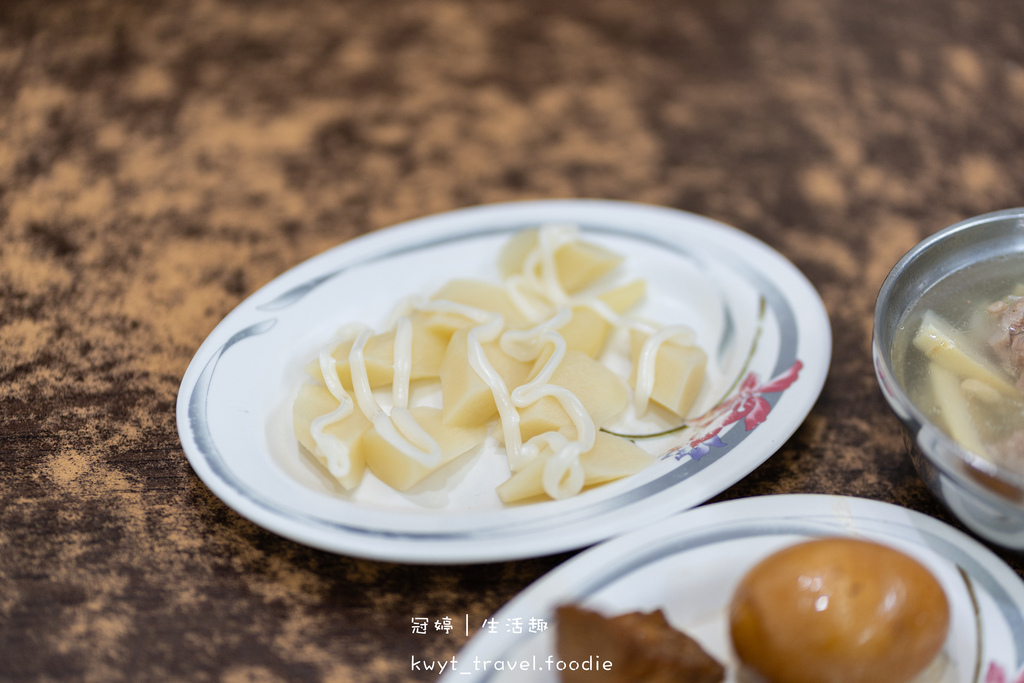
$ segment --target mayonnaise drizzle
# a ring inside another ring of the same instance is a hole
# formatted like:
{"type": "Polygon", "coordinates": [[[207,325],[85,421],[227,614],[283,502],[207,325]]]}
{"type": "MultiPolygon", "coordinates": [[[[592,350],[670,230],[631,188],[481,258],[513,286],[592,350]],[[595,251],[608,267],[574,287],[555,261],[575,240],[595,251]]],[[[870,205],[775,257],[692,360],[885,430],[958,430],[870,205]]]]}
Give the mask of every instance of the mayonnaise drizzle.
{"type": "Polygon", "coordinates": [[[412,351],[413,331],[410,319],[405,315],[398,319],[395,330],[393,354],[393,380],[392,387],[393,405],[397,407],[408,408],[412,360],[412,351]]]}
{"type": "Polygon", "coordinates": [[[543,226],[539,231],[538,238],[538,248],[527,257],[524,270],[531,275],[539,265],[540,280],[543,285],[543,291],[556,305],[563,305],[569,302],[569,297],[559,282],[555,258],[555,253],[560,247],[575,241],[579,239],[579,226],[568,224],[551,224],[543,226]]]}
{"type": "Polygon", "coordinates": [[[669,326],[656,331],[645,340],[637,359],[637,365],[634,395],[634,411],[638,417],[643,415],[647,412],[652,391],[654,386],[657,354],[662,345],[671,340],[677,340],[683,345],[692,345],[695,340],[695,332],[687,326],[669,326]]]}
{"type": "Polygon", "coordinates": [[[367,328],[360,332],[353,343],[349,352],[349,364],[353,389],[357,405],[366,418],[372,420],[377,413],[383,411],[373,396],[366,365],[364,352],[366,344],[373,334],[373,329],[367,328]]]}
{"type": "Polygon", "coordinates": [[[539,228],[537,246],[526,256],[520,273],[508,277],[504,284],[514,305],[531,321],[539,321],[549,315],[550,307],[542,304],[546,300],[558,307],[570,303],[570,298],[561,285],[558,277],[554,254],[560,247],[579,239],[579,227],[571,224],[548,224],[539,228]]]}
{"type": "Polygon", "coordinates": [[[529,330],[509,330],[503,333],[499,343],[502,350],[510,356],[524,362],[534,360],[539,357],[548,342],[555,343],[557,356],[553,365],[549,362],[541,372],[548,379],[564,356],[565,352],[565,340],[557,331],[563,327],[571,318],[572,312],[568,307],[559,307],[554,316],[529,330]]]}
{"type": "Polygon", "coordinates": [[[364,329],[362,325],[354,324],[342,327],[331,344],[321,350],[319,357],[320,370],[329,391],[339,402],[339,407],[312,420],[310,429],[317,453],[323,458],[330,473],[340,480],[349,474],[351,467],[350,450],[347,444],[332,435],[326,433],[326,429],[331,425],[344,419],[354,412],[354,403],[344,388],[337,374],[336,361],[332,353],[336,347],[364,329]]]}
{"type": "Polygon", "coordinates": [[[546,493],[552,498],[557,500],[577,495],[585,483],[585,472],[579,460],[581,454],[590,449],[582,447],[580,442],[569,442],[567,438],[558,432],[547,432],[531,439],[531,442],[537,442],[542,448],[546,447],[550,452],[544,464],[542,475],[542,485],[546,493]]]}
{"type": "Polygon", "coordinates": [[[498,339],[504,329],[504,319],[500,314],[449,301],[437,300],[423,304],[421,310],[461,315],[476,323],[467,333],[467,360],[471,368],[490,390],[496,406],[506,443],[506,452],[514,455],[509,456],[510,462],[521,449],[521,433],[519,427],[519,415],[505,382],[487,358],[482,344],[498,339]]]}
{"type": "MultiPolygon", "coordinates": [[[[572,449],[565,450],[570,442],[556,442],[566,453],[557,461],[563,469],[578,466],[578,455],[591,449],[596,435],[596,427],[578,398],[565,388],[550,384],[551,377],[564,357],[566,349],[565,339],[554,330],[563,326],[571,318],[571,310],[563,307],[551,319],[529,330],[504,330],[503,317],[499,314],[445,301],[424,303],[423,310],[457,313],[479,323],[467,332],[467,359],[470,366],[490,390],[498,412],[507,457],[511,471],[517,471],[539,454],[540,444],[523,444],[519,410],[547,396],[555,398],[566,412],[578,433],[572,449]],[[552,354],[534,379],[510,392],[499,374],[487,358],[482,344],[496,340],[504,352],[519,360],[526,361],[537,359],[549,343],[553,345],[552,354]]],[[[564,497],[566,484],[561,477],[547,477],[551,482],[562,481],[558,488],[545,486],[545,491],[553,497],[564,497]]],[[[582,479],[573,476],[567,482],[576,483],[582,488],[582,479]]]]}
{"type": "Polygon", "coordinates": [[[506,279],[505,288],[513,305],[527,320],[534,321],[542,320],[550,315],[551,307],[543,300],[543,295],[536,286],[534,279],[517,275],[506,279]]]}
{"type": "Polygon", "coordinates": [[[406,407],[394,407],[388,415],[382,411],[373,416],[372,422],[375,429],[382,438],[409,458],[428,468],[434,468],[441,464],[442,454],[439,444],[418,423],[406,407]]]}
{"type": "MultiPolygon", "coordinates": [[[[577,396],[565,388],[550,383],[552,376],[564,358],[566,351],[566,341],[556,330],[564,325],[571,318],[571,309],[562,306],[554,317],[530,330],[510,330],[502,335],[500,345],[505,352],[520,360],[536,360],[547,346],[552,346],[552,352],[541,369],[531,381],[514,389],[509,396],[513,408],[524,408],[548,396],[555,398],[572,421],[577,433],[576,443],[579,447],[577,454],[588,451],[592,448],[596,433],[596,426],[577,396]]],[[[539,454],[539,445],[523,444],[518,419],[514,430],[504,428],[503,432],[508,460],[512,471],[517,471],[539,454]]]]}
{"type": "Polygon", "coordinates": [[[566,341],[558,331],[571,320],[573,304],[590,307],[616,329],[635,328],[650,334],[639,353],[634,400],[636,416],[646,413],[654,383],[655,359],[662,344],[674,339],[691,345],[695,336],[690,328],[681,326],[662,328],[625,318],[595,296],[571,297],[558,280],[555,253],[560,247],[579,239],[579,227],[571,224],[550,224],[539,227],[537,245],[525,258],[521,272],[505,279],[504,287],[516,309],[536,326],[526,330],[505,330],[501,314],[449,301],[409,297],[397,303],[388,320],[388,329],[394,329],[392,405],[387,413],[375,399],[369,382],[364,350],[374,331],[357,324],[344,327],[332,345],[320,352],[320,367],[328,389],[339,401],[338,408],[313,420],[312,436],[332,475],[343,477],[351,469],[346,445],[323,430],[352,414],[357,406],[383,438],[401,452],[427,467],[437,467],[442,457],[439,445],[417,422],[409,410],[412,363],[413,328],[410,317],[421,311],[462,316],[472,323],[467,335],[467,362],[492,393],[497,409],[509,466],[514,473],[539,456],[545,458],[541,482],[547,495],[557,500],[580,492],[586,479],[579,457],[594,447],[596,427],[577,395],[550,382],[566,353],[566,341]],[[576,428],[574,441],[559,432],[545,432],[523,444],[519,411],[548,396],[558,401],[576,428]],[[483,345],[496,340],[504,353],[523,362],[535,361],[550,347],[550,355],[532,380],[510,391],[487,357],[483,345]],[[348,357],[355,401],[349,396],[338,378],[333,349],[354,337],[348,357]]]}
{"type": "Polygon", "coordinates": [[[337,409],[314,419],[311,425],[311,433],[318,450],[325,459],[330,473],[339,478],[347,474],[351,466],[348,447],[340,441],[324,433],[327,427],[348,417],[356,406],[372,424],[382,438],[405,455],[427,467],[437,467],[442,457],[440,446],[415,420],[408,410],[408,401],[411,367],[412,327],[408,318],[400,318],[397,324],[394,346],[394,378],[392,387],[393,405],[389,414],[384,411],[373,395],[365,362],[365,345],[373,335],[373,329],[357,324],[347,326],[339,333],[337,341],[320,353],[320,365],[321,373],[329,390],[340,401],[337,409]],[[332,350],[355,335],[348,357],[355,402],[349,397],[338,377],[332,350]]]}

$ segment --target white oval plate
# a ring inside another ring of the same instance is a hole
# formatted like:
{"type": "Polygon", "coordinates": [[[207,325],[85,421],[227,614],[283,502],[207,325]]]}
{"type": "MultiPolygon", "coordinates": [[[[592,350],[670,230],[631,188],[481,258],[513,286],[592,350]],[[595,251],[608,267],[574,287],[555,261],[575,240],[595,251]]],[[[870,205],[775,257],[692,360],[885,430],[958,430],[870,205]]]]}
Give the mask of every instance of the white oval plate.
{"type": "MultiPolygon", "coordinates": [[[[1011,568],[976,540],[932,517],[887,503],[843,496],[796,494],[740,499],[694,509],[604,543],[581,553],[538,580],[487,620],[488,627],[477,632],[455,658],[454,670],[449,660],[445,682],[468,681],[492,683],[527,680],[537,683],[557,683],[559,662],[554,643],[554,610],[561,604],[577,604],[609,615],[663,609],[669,622],[692,637],[726,667],[728,683],[736,682],[738,666],[729,641],[727,607],[738,581],[756,562],[778,549],[806,539],[825,536],[852,536],[870,539],[897,548],[925,564],[943,586],[951,606],[951,630],[943,651],[932,673],[942,683],[1019,683],[1024,665],[1024,584],[1011,568]]],[[[600,663],[602,653],[595,651],[593,661],[600,663]]]]}
{"type": "Polygon", "coordinates": [[[592,544],[704,502],[742,478],[774,453],[802,423],[822,389],[830,361],[831,335],[825,307],[807,279],[781,255],[743,232],[706,218],[666,208],[595,200],[559,200],[490,205],[420,219],[354,239],[304,262],[263,287],[232,311],[202,344],[183,378],[177,401],[178,434],[194,471],[216,495],[241,515],[286,538],[326,550],[380,560],[438,564],[494,561],[546,555],[592,544]],[[307,364],[342,324],[358,321],[380,329],[397,300],[414,293],[428,294],[455,276],[497,281],[495,261],[501,245],[515,231],[551,221],[580,224],[586,238],[624,254],[626,274],[647,279],[649,293],[641,313],[662,323],[689,323],[711,357],[708,388],[701,400],[710,407],[723,397],[711,393],[734,387],[703,426],[638,443],[660,459],[641,473],[564,500],[504,508],[493,490],[507,475],[507,465],[485,449],[455,461],[408,492],[396,493],[369,474],[354,492],[344,492],[297,443],[292,434],[290,406],[307,364]]]}

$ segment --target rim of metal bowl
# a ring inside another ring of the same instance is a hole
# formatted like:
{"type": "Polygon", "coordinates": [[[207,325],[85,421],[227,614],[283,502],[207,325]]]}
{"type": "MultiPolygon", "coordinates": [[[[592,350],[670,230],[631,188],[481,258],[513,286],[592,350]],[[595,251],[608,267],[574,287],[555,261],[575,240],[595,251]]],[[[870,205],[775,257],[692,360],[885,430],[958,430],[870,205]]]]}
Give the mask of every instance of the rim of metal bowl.
{"type": "Polygon", "coordinates": [[[916,441],[921,431],[926,429],[928,437],[940,443],[940,453],[928,452],[917,443],[917,447],[928,460],[945,474],[958,481],[965,482],[972,471],[990,480],[984,483],[975,479],[971,487],[982,491],[989,497],[1020,506],[1024,501],[1024,474],[1007,468],[965,448],[932,423],[910,399],[894,372],[891,355],[893,333],[909,308],[900,311],[887,322],[887,305],[898,290],[912,288],[911,305],[917,302],[922,294],[934,285],[935,281],[924,283],[908,283],[900,278],[908,268],[932,252],[938,243],[967,238],[965,233],[979,226],[1010,221],[1016,222],[1016,227],[1024,236],[1024,207],[992,212],[969,218],[942,229],[923,240],[903,256],[889,272],[877,295],[873,321],[872,350],[877,378],[882,387],[883,394],[893,410],[904,422],[911,421],[915,424],[914,435],[916,441]],[[970,469],[966,470],[956,468],[951,462],[943,462],[941,455],[951,456],[970,469]],[[1003,487],[1011,488],[1013,495],[1009,494],[1003,487]]]}

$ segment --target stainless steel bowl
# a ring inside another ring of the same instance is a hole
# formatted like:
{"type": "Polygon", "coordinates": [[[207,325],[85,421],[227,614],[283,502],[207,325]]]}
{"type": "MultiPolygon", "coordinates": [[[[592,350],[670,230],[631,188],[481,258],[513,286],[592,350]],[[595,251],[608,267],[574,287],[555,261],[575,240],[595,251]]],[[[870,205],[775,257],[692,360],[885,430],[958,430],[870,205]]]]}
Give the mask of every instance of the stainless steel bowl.
{"type": "Polygon", "coordinates": [[[1006,548],[1024,551],[1024,474],[1009,470],[960,446],[929,420],[921,409],[911,402],[900,380],[902,368],[894,366],[893,346],[900,324],[922,295],[943,278],[957,270],[1011,254],[1024,253],[1024,207],[991,213],[965,220],[944,229],[921,242],[899,261],[883,283],[876,301],[872,344],[873,364],[883,395],[907,430],[909,454],[918,472],[934,494],[971,530],[981,537],[1006,548]]]}

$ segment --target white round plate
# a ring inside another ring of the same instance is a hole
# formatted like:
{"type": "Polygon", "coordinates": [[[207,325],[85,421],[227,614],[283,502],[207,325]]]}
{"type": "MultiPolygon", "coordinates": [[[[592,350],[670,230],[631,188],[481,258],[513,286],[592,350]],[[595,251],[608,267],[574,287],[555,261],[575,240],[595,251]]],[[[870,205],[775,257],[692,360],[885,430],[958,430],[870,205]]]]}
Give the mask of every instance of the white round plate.
{"type": "Polygon", "coordinates": [[[381,560],[437,564],[495,561],[547,555],[589,545],[700,504],[738,481],[772,455],[801,424],[821,391],[831,358],[831,333],[824,305],[806,278],[782,256],[746,233],[706,218],[666,208],[595,200],[558,200],[489,205],[419,219],[354,239],[300,264],[262,288],[233,310],[202,344],[183,378],[176,407],[180,439],[194,471],[216,495],[241,515],[284,537],[329,551],[381,560]],[[493,488],[507,476],[507,465],[484,448],[460,458],[405,493],[394,492],[368,473],[356,491],[346,492],[294,441],[290,405],[304,376],[303,369],[342,324],[360,322],[381,329],[398,300],[411,294],[428,294],[456,276],[495,281],[498,249],[516,230],[553,221],[579,224],[585,237],[625,255],[624,276],[645,277],[649,290],[640,314],[660,322],[689,324],[710,356],[708,379],[701,401],[716,408],[700,426],[637,443],[658,457],[653,465],[635,475],[564,500],[503,507],[493,488]]]}
{"type": "MultiPolygon", "coordinates": [[[[612,616],[629,612],[662,609],[669,622],[698,641],[705,650],[725,666],[728,683],[737,681],[738,665],[729,641],[727,608],[738,581],[758,561],[774,551],[800,541],[823,536],[848,536],[870,539],[896,548],[922,562],[942,584],[951,606],[950,635],[927,680],[931,683],[1018,683],[1024,673],[1024,584],[1011,568],[976,540],[931,517],[891,504],[851,497],[796,494],[739,499],[693,509],[586,550],[538,580],[496,613],[447,666],[444,682],[466,681],[493,683],[527,680],[537,683],[557,683],[560,661],[555,648],[554,610],[562,604],[575,604],[612,616]]],[[[602,652],[595,652],[593,661],[600,663],[602,652]]]]}

